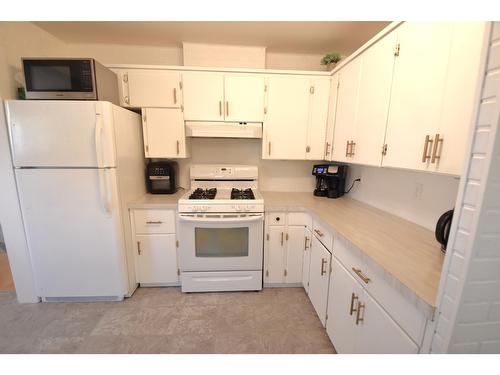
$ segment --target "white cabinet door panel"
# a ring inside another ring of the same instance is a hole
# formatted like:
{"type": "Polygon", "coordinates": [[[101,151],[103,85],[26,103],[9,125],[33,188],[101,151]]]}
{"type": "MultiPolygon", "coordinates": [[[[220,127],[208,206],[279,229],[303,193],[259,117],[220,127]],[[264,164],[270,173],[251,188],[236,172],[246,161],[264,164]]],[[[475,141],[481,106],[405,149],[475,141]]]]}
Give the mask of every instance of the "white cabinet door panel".
{"type": "Polygon", "coordinates": [[[327,125],[326,135],[325,154],[324,159],[330,161],[332,160],[335,122],[337,103],[339,85],[339,73],[337,73],[332,76],[328,108],[327,125]]]}
{"type": "Polygon", "coordinates": [[[267,113],[264,125],[265,136],[263,140],[262,157],[266,159],[305,159],[306,152],[307,132],[309,115],[310,91],[310,82],[309,78],[299,77],[285,77],[271,76],[268,81],[268,98],[267,113]]]}
{"type": "Polygon", "coordinates": [[[357,339],[357,347],[356,352],[362,354],[414,354],[418,352],[418,347],[409,337],[383,309],[366,291],[360,300],[364,307],[361,306],[359,327],[357,339]]]}
{"type": "Polygon", "coordinates": [[[391,33],[371,47],[360,56],[362,62],[356,118],[356,130],[354,138],[355,144],[355,153],[353,161],[360,164],[377,166],[381,166],[382,156],[382,149],[384,142],[386,125],[390,98],[394,61],[394,49],[396,45],[396,33],[391,33]]]}
{"type": "Polygon", "coordinates": [[[285,283],[302,283],[303,256],[305,236],[305,232],[306,230],[304,226],[288,226],[287,235],[287,247],[286,266],[287,274],[285,278],[285,283]]]}
{"type": "Polygon", "coordinates": [[[309,297],[323,326],[325,326],[327,304],[329,280],[330,271],[329,270],[331,258],[330,253],[313,235],[310,264],[309,285],[309,297]]]}
{"type": "Polygon", "coordinates": [[[268,229],[269,240],[266,239],[266,258],[265,265],[266,267],[264,281],[271,284],[276,283],[284,283],[284,270],[285,226],[270,226],[268,229]]]}
{"type": "Polygon", "coordinates": [[[334,256],[332,259],[332,272],[330,278],[330,283],[328,299],[328,319],[326,323],[326,330],[336,350],[340,354],[356,353],[356,342],[359,328],[355,325],[357,303],[362,296],[363,290],[359,284],[340,263],[334,256]]]}
{"type": "Polygon", "coordinates": [[[176,241],[175,234],[162,234],[160,235],[136,235],[137,271],[138,282],[147,284],[178,283],[178,271],[176,249],[176,241]]]}
{"type": "Polygon", "coordinates": [[[264,114],[264,90],[265,84],[264,77],[255,75],[238,76],[226,75],[224,79],[224,93],[225,99],[224,108],[226,121],[249,122],[262,122],[264,114]]]}
{"type": "Polygon", "coordinates": [[[178,108],[181,106],[180,77],[180,73],[176,72],[161,70],[145,70],[140,69],[136,70],[129,70],[127,74],[128,78],[129,107],[173,107],[178,108]]]}
{"type": "Polygon", "coordinates": [[[145,156],[149,158],[181,158],[187,156],[186,147],[185,130],[182,111],[180,109],[160,108],[143,108],[143,130],[145,149],[145,156]]]}
{"type": "Polygon", "coordinates": [[[325,152],[326,126],[327,127],[328,108],[330,89],[330,79],[316,79],[311,82],[314,89],[311,100],[310,115],[310,119],[308,131],[308,138],[307,145],[309,150],[306,154],[306,159],[311,160],[322,160],[325,152]]]}
{"type": "Polygon", "coordinates": [[[430,165],[430,161],[422,161],[426,135],[433,137],[438,128],[442,111],[443,97],[447,74],[452,32],[451,23],[438,22],[432,23],[408,22],[397,28],[398,42],[400,46],[399,56],[395,60],[391,99],[386,132],[387,155],[383,158],[382,166],[427,170],[430,165]]]}
{"type": "Polygon", "coordinates": [[[183,82],[184,119],[190,121],[219,121],[224,120],[224,75],[216,73],[185,72],[182,76],[183,82]]]}

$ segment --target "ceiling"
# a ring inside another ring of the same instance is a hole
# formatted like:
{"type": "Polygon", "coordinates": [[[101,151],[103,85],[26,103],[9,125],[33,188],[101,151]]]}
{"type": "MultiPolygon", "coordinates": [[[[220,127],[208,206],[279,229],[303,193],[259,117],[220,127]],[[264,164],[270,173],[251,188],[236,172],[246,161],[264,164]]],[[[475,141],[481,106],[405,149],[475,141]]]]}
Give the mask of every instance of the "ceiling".
{"type": "Polygon", "coordinates": [[[344,55],[351,53],[386,26],[390,22],[367,21],[297,22],[293,21],[271,22],[256,21],[248,22],[173,22],[34,22],[38,26],[62,40],[68,43],[107,43],[114,44],[180,47],[183,42],[259,46],[266,46],[268,52],[311,53],[323,54],[328,52],[337,51],[344,55]]]}

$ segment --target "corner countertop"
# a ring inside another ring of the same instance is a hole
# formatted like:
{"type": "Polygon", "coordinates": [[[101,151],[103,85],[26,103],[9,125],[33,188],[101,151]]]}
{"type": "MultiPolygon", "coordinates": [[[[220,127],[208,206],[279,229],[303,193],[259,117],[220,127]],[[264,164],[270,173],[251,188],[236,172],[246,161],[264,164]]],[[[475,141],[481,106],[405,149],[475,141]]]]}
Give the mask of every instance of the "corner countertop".
{"type": "Polygon", "coordinates": [[[129,209],[177,209],[179,199],[185,194],[187,190],[183,189],[179,189],[176,193],[172,194],[146,194],[136,200],[129,203],[128,206],[129,209]]]}
{"type": "MultiPolygon", "coordinates": [[[[308,212],[316,219],[329,226],[333,233],[343,237],[361,251],[400,283],[420,300],[432,309],[436,307],[437,294],[444,257],[432,231],[404,219],[350,198],[330,199],[314,196],[310,193],[268,192],[260,191],[264,198],[265,211],[303,211],[308,212]]],[[[147,194],[127,205],[132,209],[176,209],[179,198],[187,191],[180,190],[170,195],[160,194],[156,195],[147,194]]]]}
{"type": "Polygon", "coordinates": [[[332,230],[343,237],[354,245],[432,308],[436,306],[437,294],[444,257],[432,231],[406,220],[350,198],[330,199],[314,196],[310,193],[261,192],[264,198],[266,211],[308,211],[322,222],[330,226],[332,230]]]}

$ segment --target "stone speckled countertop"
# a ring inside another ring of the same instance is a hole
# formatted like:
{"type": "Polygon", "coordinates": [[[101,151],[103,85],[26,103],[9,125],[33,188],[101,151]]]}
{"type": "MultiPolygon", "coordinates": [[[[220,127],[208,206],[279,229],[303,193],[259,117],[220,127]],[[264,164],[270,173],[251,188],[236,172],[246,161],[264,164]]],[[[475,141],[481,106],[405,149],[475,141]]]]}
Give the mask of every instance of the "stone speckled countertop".
{"type": "Polygon", "coordinates": [[[434,308],[436,304],[437,294],[444,257],[432,231],[396,216],[360,202],[346,197],[331,199],[320,197],[315,197],[310,193],[261,192],[264,198],[266,211],[308,211],[316,218],[331,228],[333,232],[345,238],[400,282],[429,306],[434,308]]]}
{"type": "MultiPolygon", "coordinates": [[[[418,225],[358,201],[345,197],[334,199],[315,197],[310,193],[261,192],[264,198],[266,211],[305,211],[310,213],[314,218],[329,226],[333,233],[343,237],[361,251],[376,264],[402,284],[402,286],[433,310],[436,305],[437,294],[444,257],[436,240],[433,232],[418,225]]],[[[171,195],[156,195],[148,194],[129,204],[129,208],[170,209],[177,209],[177,201],[187,190],[181,190],[171,195]]]]}

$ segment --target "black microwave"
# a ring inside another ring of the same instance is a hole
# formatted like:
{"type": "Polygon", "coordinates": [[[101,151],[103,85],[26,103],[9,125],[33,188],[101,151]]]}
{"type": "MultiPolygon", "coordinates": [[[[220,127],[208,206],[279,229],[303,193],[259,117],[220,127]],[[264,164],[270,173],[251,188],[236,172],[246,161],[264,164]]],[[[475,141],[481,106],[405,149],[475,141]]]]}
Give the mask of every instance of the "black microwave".
{"type": "Polygon", "coordinates": [[[93,59],[91,58],[22,58],[22,62],[26,88],[26,98],[31,99],[50,100],[54,99],[71,100],[97,100],[108,101],[118,105],[118,84],[116,74],[93,59]]]}

